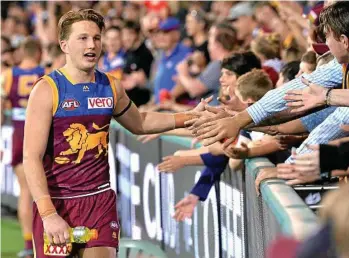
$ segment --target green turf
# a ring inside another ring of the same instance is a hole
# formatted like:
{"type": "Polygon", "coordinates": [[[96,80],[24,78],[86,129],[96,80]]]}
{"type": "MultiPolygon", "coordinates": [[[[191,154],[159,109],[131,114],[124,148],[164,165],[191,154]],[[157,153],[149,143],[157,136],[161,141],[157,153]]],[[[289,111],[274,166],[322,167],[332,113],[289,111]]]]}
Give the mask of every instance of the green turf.
{"type": "Polygon", "coordinates": [[[2,219],[1,220],[1,257],[4,258],[13,258],[17,257],[17,252],[18,252],[24,248],[24,243],[22,237],[20,228],[19,224],[17,220],[4,218],[2,219]]]}

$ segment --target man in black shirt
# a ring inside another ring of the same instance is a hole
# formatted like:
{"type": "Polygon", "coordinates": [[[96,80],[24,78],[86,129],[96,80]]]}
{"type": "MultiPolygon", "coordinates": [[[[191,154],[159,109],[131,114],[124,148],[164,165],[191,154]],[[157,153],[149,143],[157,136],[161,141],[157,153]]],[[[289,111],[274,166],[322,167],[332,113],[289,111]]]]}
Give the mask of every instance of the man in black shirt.
{"type": "Polygon", "coordinates": [[[142,105],[148,102],[150,98],[150,91],[145,88],[147,81],[149,78],[151,65],[153,61],[153,57],[149,49],[145,46],[144,39],[140,32],[140,28],[139,24],[131,21],[127,21],[122,31],[122,38],[123,46],[126,51],[125,61],[125,65],[123,71],[123,76],[122,83],[130,99],[138,106],[142,105]]]}

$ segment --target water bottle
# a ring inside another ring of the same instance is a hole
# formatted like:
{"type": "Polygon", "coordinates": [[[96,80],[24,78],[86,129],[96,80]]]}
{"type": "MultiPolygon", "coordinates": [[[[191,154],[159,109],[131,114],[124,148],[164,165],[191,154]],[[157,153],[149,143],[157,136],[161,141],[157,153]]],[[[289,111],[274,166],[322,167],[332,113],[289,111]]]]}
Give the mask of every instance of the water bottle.
{"type": "MultiPolygon", "coordinates": [[[[71,243],[86,243],[91,240],[96,240],[98,237],[98,231],[95,229],[90,229],[86,227],[82,226],[80,226],[73,228],[69,228],[70,240],[71,243]]],[[[49,244],[50,242],[50,240],[48,239],[46,234],[44,232],[44,240],[45,244],[49,244]]]]}

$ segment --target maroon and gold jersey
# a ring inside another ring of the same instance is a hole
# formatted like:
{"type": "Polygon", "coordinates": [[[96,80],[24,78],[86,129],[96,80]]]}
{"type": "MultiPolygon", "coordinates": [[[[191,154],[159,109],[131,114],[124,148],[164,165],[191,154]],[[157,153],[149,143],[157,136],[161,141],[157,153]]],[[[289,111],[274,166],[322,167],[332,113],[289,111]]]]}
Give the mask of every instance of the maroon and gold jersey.
{"type": "Polygon", "coordinates": [[[12,109],[12,120],[14,128],[23,130],[24,126],[25,116],[28,99],[33,86],[37,80],[45,74],[45,69],[40,66],[30,69],[23,69],[18,67],[14,67],[10,69],[5,72],[5,84],[4,88],[6,97],[10,101],[12,109]]]}
{"type": "Polygon", "coordinates": [[[116,89],[111,76],[96,70],[94,82],[86,83],[74,83],[64,71],[65,70],[61,69],[55,71],[48,75],[43,77],[50,85],[53,91],[53,118],[46,153],[44,159],[44,166],[48,183],[49,190],[51,197],[61,197],[65,198],[70,197],[93,194],[104,191],[110,188],[109,177],[108,151],[109,133],[109,127],[113,113],[116,101],[116,89]]]}

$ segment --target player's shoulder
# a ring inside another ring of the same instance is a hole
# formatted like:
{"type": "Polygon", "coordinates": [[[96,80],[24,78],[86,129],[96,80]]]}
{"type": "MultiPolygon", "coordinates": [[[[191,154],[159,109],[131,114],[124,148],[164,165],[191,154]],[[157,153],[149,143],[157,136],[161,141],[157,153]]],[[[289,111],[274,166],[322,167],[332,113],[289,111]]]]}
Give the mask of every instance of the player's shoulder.
{"type": "Polygon", "coordinates": [[[106,85],[110,85],[111,87],[115,87],[115,85],[118,81],[118,79],[111,73],[107,72],[103,72],[97,69],[96,68],[95,76],[97,81],[102,84],[106,85]]]}
{"type": "Polygon", "coordinates": [[[51,88],[49,81],[47,77],[49,76],[45,75],[40,78],[36,82],[33,87],[33,91],[36,90],[44,91],[47,88],[51,88]]]}
{"type": "Polygon", "coordinates": [[[52,101],[53,91],[54,93],[52,86],[49,82],[49,81],[45,79],[45,76],[43,76],[35,83],[30,94],[30,97],[28,98],[32,99],[32,101],[41,103],[44,106],[46,106],[45,102],[46,103],[50,103],[52,106],[52,101]]]}
{"type": "Polygon", "coordinates": [[[124,95],[124,91],[122,86],[121,83],[120,79],[118,79],[110,73],[106,72],[100,72],[104,74],[108,81],[108,86],[109,84],[113,92],[115,102],[124,95]]]}

